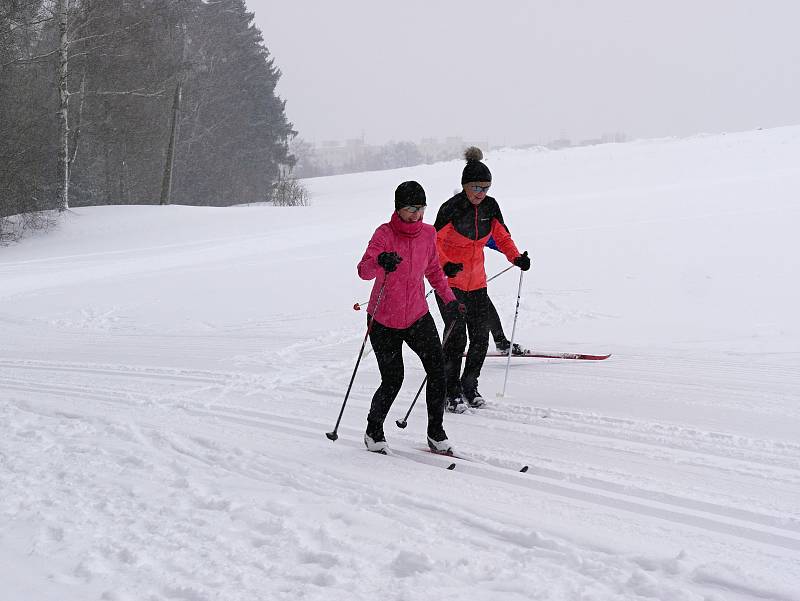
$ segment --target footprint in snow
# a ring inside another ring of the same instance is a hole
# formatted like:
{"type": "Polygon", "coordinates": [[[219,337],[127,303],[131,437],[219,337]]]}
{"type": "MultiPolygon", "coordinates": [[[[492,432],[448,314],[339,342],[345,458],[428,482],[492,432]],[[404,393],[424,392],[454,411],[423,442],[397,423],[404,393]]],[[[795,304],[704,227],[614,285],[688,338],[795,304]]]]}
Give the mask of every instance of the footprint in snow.
{"type": "Polygon", "coordinates": [[[433,564],[430,558],[423,554],[406,551],[402,551],[395,557],[390,566],[394,574],[398,577],[408,577],[418,573],[424,573],[433,570],[433,564]]]}

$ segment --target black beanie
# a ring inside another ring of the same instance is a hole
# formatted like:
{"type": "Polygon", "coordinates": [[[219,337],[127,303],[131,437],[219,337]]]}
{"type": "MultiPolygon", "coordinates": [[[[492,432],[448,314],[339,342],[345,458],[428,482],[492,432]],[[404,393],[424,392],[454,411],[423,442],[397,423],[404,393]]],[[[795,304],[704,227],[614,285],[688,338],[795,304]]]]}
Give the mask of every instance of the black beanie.
{"type": "Polygon", "coordinates": [[[491,173],[487,166],[481,162],[483,156],[482,151],[478,148],[473,146],[468,148],[463,155],[467,162],[462,173],[461,184],[472,182],[491,182],[492,178],[491,173]]]}
{"type": "Polygon", "coordinates": [[[395,191],[395,209],[399,210],[407,206],[426,205],[426,196],[423,188],[417,181],[407,181],[400,184],[395,191]]]}

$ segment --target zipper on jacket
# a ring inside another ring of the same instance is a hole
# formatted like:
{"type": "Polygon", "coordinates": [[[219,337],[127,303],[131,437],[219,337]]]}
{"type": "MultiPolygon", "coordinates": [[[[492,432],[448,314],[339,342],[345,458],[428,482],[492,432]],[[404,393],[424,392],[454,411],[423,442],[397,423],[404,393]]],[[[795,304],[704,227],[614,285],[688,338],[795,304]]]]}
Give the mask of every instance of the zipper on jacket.
{"type": "MultiPolygon", "coordinates": [[[[410,273],[413,274],[414,264],[414,240],[410,238],[409,243],[409,263],[410,273]]],[[[410,298],[409,288],[411,283],[412,278],[410,276],[406,281],[406,285],[405,298],[408,299],[410,298]]],[[[405,303],[405,310],[404,323],[408,323],[409,319],[408,313],[409,309],[409,303],[405,303]]],[[[410,327],[411,323],[409,325],[405,327],[410,327]]]]}
{"type": "MultiPolygon", "coordinates": [[[[479,233],[478,229],[479,225],[478,214],[478,205],[474,205],[474,239],[476,243],[479,238],[479,233]]],[[[470,274],[468,286],[470,290],[472,290],[473,274],[474,269],[470,269],[470,274]]],[[[472,246],[472,261],[473,267],[475,264],[475,260],[474,256],[476,251],[476,246],[474,243],[472,246]]]]}

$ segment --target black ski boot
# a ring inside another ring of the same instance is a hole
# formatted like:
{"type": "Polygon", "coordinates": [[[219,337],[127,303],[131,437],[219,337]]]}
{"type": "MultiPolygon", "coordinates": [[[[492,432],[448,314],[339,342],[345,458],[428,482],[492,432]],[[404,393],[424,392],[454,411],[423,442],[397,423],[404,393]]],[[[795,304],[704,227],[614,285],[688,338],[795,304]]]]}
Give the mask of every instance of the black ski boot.
{"type": "Polygon", "coordinates": [[[467,405],[471,408],[479,408],[484,406],[486,402],[480,393],[477,388],[473,389],[469,389],[465,390],[464,395],[467,405]]]}

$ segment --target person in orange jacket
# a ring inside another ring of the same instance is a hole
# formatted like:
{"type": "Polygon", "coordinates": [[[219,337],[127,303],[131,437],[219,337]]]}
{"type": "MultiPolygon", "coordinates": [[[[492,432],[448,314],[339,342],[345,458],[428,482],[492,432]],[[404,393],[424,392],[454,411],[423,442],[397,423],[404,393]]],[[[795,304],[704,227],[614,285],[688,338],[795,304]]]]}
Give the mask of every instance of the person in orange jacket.
{"type": "MultiPolygon", "coordinates": [[[[437,232],[437,245],[440,261],[455,297],[466,306],[466,320],[456,323],[444,348],[448,411],[462,413],[470,407],[481,407],[486,403],[478,389],[478,381],[488,347],[489,331],[487,281],[484,263],[484,248],[490,237],[509,261],[524,271],[530,269],[530,259],[526,253],[519,252],[505,223],[497,201],[487,194],[492,182],[491,172],[482,161],[482,152],[477,147],[470,147],[465,152],[466,163],[461,178],[462,190],[443,204],[438,211],[434,226],[437,232]],[[462,356],[467,345],[467,332],[469,336],[469,347],[462,374],[461,367],[462,356]]],[[[437,300],[445,322],[446,329],[454,319],[437,294],[437,300]]]]}

